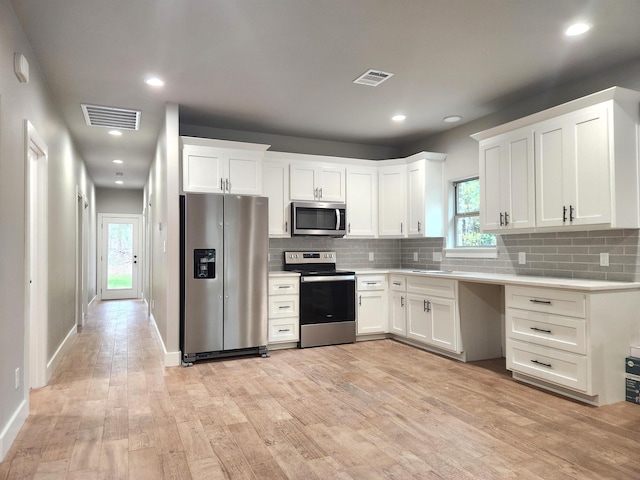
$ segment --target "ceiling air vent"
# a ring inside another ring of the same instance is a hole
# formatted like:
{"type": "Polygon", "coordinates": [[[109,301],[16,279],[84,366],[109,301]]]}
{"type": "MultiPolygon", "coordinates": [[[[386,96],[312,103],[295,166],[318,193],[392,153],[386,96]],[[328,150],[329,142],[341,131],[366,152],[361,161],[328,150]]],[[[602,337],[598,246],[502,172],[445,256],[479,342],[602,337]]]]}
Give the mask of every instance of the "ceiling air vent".
{"type": "Polygon", "coordinates": [[[370,86],[377,86],[392,76],[394,74],[370,69],[359,77],[353,81],[353,83],[365,85],[370,86]]]}
{"type": "Polygon", "coordinates": [[[81,104],[84,117],[87,125],[91,126],[131,130],[139,130],[140,118],[141,112],[136,110],[124,109],[120,108],[81,104]]]}

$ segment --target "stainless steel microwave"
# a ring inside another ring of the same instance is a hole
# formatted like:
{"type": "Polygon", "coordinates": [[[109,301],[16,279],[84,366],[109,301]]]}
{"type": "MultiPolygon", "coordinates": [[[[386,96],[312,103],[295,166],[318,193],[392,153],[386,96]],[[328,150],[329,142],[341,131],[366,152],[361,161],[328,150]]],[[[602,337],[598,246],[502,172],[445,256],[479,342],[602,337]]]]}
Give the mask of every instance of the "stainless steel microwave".
{"type": "Polygon", "coordinates": [[[342,237],[346,235],[346,205],[342,203],[312,202],[291,202],[291,213],[292,235],[297,236],[323,236],[342,237]]]}

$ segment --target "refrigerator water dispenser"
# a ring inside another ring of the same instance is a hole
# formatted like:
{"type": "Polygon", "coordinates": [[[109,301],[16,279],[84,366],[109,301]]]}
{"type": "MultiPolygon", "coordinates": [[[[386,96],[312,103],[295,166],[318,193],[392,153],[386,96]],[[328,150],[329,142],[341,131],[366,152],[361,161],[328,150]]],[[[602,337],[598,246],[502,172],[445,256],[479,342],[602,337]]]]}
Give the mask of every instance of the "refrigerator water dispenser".
{"type": "Polygon", "coordinates": [[[216,264],[216,249],[194,249],[194,279],[202,279],[215,278],[216,264]]]}

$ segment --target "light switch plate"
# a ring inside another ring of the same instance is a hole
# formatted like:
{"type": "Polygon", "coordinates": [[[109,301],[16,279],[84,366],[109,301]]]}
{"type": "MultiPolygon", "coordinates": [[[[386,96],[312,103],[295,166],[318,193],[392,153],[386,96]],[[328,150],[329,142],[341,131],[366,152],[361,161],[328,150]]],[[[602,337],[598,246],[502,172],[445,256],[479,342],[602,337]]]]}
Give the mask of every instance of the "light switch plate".
{"type": "Polygon", "coordinates": [[[414,252],[413,255],[413,259],[416,263],[418,260],[418,252],[414,252]]]}
{"type": "Polygon", "coordinates": [[[526,264],[526,252],[519,252],[518,255],[518,263],[522,265],[525,264],[526,264]]]}
{"type": "Polygon", "coordinates": [[[433,255],[433,261],[436,262],[442,262],[442,252],[434,252],[433,255]]]}
{"type": "Polygon", "coordinates": [[[609,266],[609,253],[607,252],[601,252],[600,255],[600,266],[609,266]]]}
{"type": "Polygon", "coordinates": [[[374,261],[374,252],[369,252],[369,261],[374,261]]]}

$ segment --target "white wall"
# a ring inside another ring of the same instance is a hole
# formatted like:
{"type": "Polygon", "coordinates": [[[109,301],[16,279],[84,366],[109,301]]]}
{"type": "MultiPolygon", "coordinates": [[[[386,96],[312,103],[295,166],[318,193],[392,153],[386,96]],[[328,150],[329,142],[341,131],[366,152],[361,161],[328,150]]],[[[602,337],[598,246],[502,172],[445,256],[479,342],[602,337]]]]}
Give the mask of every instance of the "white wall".
{"type": "MultiPolygon", "coordinates": [[[[0,459],[4,457],[28,411],[27,366],[27,352],[25,348],[25,293],[27,285],[25,270],[25,219],[26,215],[25,162],[25,119],[30,121],[48,146],[49,265],[48,332],[46,359],[50,359],[75,324],[75,228],[77,203],[76,186],[85,195],[90,207],[88,231],[95,232],[95,193],[93,184],[51,97],[27,40],[8,0],[0,0],[0,266],[0,386],[0,459]],[[24,54],[30,65],[30,83],[21,85],[13,72],[14,52],[24,54]],[[14,389],[14,371],[20,369],[20,389],[14,389]]],[[[95,272],[89,279],[89,290],[95,292],[95,272]]],[[[95,264],[95,250],[89,260],[89,264],[95,264]]],[[[95,234],[92,233],[88,243],[95,244],[95,234]]]]}
{"type": "Polygon", "coordinates": [[[168,104],[166,108],[165,121],[158,138],[155,157],[150,169],[147,183],[144,190],[144,204],[149,206],[150,238],[150,259],[151,273],[148,303],[152,306],[151,312],[164,346],[166,365],[178,365],[180,361],[179,350],[179,183],[180,176],[179,169],[180,164],[178,118],[178,105],[168,104]]]}
{"type": "Polygon", "coordinates": [[[97,213],[128,214],[142,214],[144,205],[143,190],[139,189],[98,188],[96,188],[96,195],[97,213]]]}

